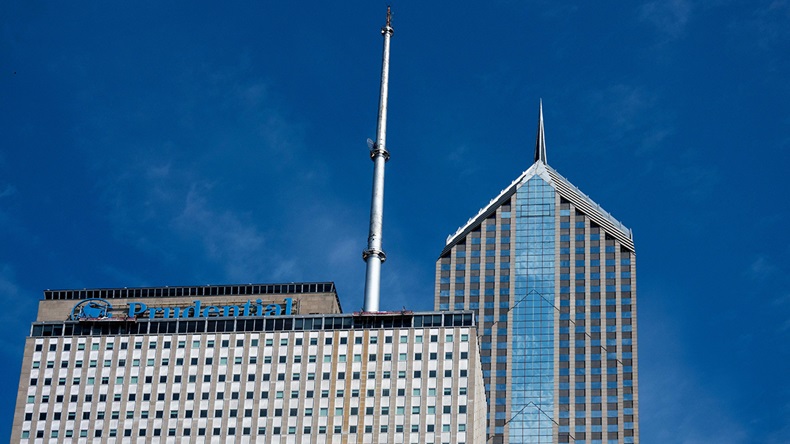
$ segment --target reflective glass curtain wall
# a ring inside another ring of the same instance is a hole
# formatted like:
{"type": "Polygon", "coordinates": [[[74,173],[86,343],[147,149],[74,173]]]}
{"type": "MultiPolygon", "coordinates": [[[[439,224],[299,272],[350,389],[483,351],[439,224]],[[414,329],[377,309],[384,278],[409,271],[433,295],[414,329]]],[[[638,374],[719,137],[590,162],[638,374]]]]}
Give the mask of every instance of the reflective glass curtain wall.
{"type": "Polygon", "coordinates": [[[508,434],[510,443],[552,443],[554,433],[554,361],[555,211],[556,190],[538,176],[534,176],[517,191],[515,227],[516,232],[515,263],[514,269],[515,283],[511,323],[512,376],[510,389],[511,415],[508,434]]]}

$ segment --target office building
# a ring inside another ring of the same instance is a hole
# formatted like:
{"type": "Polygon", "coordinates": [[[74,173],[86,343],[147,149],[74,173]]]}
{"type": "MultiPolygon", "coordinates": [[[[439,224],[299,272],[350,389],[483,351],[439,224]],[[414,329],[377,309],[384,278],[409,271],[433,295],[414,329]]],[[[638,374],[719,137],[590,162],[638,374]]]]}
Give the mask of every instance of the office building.
{"type": "Polygon", "coordinates": [[[474,313],[342,313],[333,283],[282,284],[46,291],[26,342],[11,441],[23,443],[474,443],[484,442],[486,408],[474,313]]]}
{"type": "Polygon", "coordinates": [[[541,105],[534,163],[454,234],[449,236],[436,264],[436,310],[474,310],[479,316],[483,373],[489,405],[487,443],[638,443],[638,412],[636,309],[636,260],[632,232],[547,164],[541,105]]]}

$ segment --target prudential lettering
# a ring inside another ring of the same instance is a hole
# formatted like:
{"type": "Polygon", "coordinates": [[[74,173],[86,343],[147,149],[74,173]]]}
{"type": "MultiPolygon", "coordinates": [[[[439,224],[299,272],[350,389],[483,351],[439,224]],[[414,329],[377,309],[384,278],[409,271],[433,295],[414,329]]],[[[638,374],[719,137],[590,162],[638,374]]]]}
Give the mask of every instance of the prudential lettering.
{"type": "Polygon", "coordinates": [[[293,303],[292,298],[286,298],[283,304],[266,304],[260,299],[253,301],[248,300],[244,305],[203,305],[200,300],[195,300],[192,305],[185,307],[148,307],[144,302],[130,302],[128,312],[129,317],[146,317],[153,319],[158,317],[165,318],[187,318],[247,316],[269,316],[292,315],[293,303]]]}

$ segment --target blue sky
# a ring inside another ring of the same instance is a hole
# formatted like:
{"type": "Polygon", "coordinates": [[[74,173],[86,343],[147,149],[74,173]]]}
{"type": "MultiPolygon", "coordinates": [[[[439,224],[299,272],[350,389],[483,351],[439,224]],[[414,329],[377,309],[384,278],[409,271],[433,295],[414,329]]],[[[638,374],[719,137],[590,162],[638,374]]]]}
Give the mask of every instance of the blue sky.
{"type": "MultiPolygon", "coordinates": [[[[703,443],[781,443],[790,434],[790,242],[787,237],[790,140],[790,1],[667,0],[642,2],[455,2],[449,5],[394,1],[392,52],[384,236],[383,309],[432,309],[434,263],[447,237],[531,164],[539,99],[543,98],[549,163],[634,231],[637,250],[641,434],[644,442],[703,443]]],[[[5,383],[0,389],[0,437],[9,436],[24,339],[44,289],[334,280],[346,312],[361,308],[372,167],[364,140],[375,135],[384,2],[50,2],[14,0],[0,4],[0,304],[0,356],[5,383]]]]}

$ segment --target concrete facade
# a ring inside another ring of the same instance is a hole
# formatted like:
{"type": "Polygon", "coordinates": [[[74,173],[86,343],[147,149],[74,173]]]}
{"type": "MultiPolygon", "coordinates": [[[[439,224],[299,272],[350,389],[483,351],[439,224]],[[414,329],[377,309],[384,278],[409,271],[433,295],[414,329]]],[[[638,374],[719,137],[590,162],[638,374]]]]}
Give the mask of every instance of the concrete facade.
{"type": "MultiPolygon", "coordinates": [[[[192,318],[99,318],[63,319],[73,306],[95,294],[84,293],[81,299],[43,300],[41,305],[47,312],[31,327],[31,336],[27,338],[11,441],[23,443],[233,443],[484,443],[486,405],[474,315],[470,312],[428,313],[339,314],[192,318]]],[[[269,300],[276,302],[284,297],[299,299],[301,311],[315,299],[322,304],[335,296],[331,293],[315,295],[279,294],[269,300]]],[[[218,300],[204,295],[201,300],[239,304],[251,295],[227,295],[218,300]]],[[[152,300],[191,303],[191,298],[182,297],[140,298],[153,306],[152,300]]],[[[133,299],[108,298],[115,310],[133,299]]]]}

